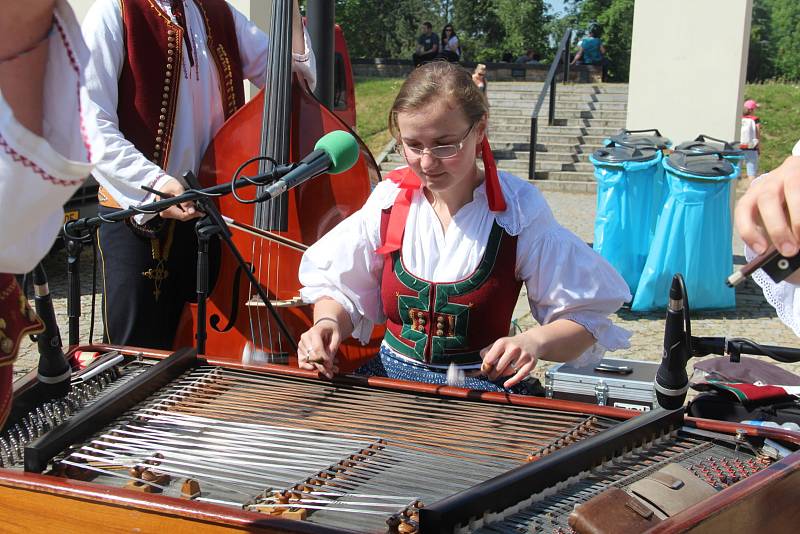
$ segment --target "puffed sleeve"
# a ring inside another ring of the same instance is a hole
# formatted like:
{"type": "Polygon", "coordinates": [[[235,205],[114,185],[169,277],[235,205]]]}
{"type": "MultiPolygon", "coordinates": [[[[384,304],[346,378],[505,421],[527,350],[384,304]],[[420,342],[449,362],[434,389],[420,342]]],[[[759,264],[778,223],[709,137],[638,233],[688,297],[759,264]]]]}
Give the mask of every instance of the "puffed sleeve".
{"type": "Polygon", "coordinates": [[[397,194],[397,186],[391,182],[385,181],[378,184],[363,207],[339,224],[314,244],[304,253],[299,270],[299,279],[302,285],[301,296],[305,302],[314,302],[323,297],[332,298],[344,307],[350,315],[354,327],[353,336],[363,343],[368,341],[374,325],[385,321],[381,300],[380,286],[384,257],[374,251],[380,246],[380,231],[381,211],[392,204],[397,194]]]}
{"type": "Polygon", "coordinates": [[[524,229],[518,239],[518,276],[526,285],[530,307],[534,318],[541,324],[547,324],[559,319],[568,319],[583,326],[598,342],[575,362],[580,365],[592,363],[599,360],[605,350],[615,350],[629,347],[630,332],[614,325],[608,316],[632,298],[625,282],[611,265],[576,236],[555,222],[549,211],[540,219],[540,225],[531,225],[524,229]]]}

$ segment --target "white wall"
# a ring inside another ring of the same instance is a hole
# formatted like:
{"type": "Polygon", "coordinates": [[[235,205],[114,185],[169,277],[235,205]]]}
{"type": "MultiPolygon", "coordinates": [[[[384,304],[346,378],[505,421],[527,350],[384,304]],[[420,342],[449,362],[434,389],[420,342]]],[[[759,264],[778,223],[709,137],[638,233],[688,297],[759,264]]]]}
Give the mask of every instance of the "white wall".
{"type": "Polygon", "coordinates": [[[752,0],[635,0],[627,122],[627,129],[657,128],[676,145],[701,133],[728,140],[737,139],[746,72],[752,0]]]}

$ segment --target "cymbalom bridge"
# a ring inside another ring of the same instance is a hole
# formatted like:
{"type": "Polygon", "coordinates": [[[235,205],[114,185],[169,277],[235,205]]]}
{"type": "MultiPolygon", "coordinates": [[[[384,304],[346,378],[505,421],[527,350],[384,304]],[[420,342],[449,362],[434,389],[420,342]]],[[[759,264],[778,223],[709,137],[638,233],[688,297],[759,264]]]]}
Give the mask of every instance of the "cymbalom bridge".
{"type": "Polygon", "coordinates": [[[144,531],[183,527],[198,531],[367,532],[570,532],[566,519],[573,507],[610,487],[624,488],[670,462],[678,462],[720,490],[707,504],[707,511],[691,516],[680,514],[665,521],[699,525],[719,517],[714,501],[742,506],[756,501],[765,489],[788,479],[797,480],[798,453],[782,459],[769,455],[763,437],[773,437],[793,451],[800,438],[786,432],[749,428],[740,432],[726,423],[684,420],[681,413],[657,411],[647,414],[569,402],[471,391],[383,379],[344,378],[326,382],[307,372],[280,366],[253,368],[204,361],[187,350],[170,355],[154,352],[143,356],[118,346],[126,361],[82,384],[88,393],[73,392],[72,399],[36,403],[34,385],[19,390],[20,405],[0,434],[0,502],[23,513],[29,527],[48,519],[24,515],[24,508],[38,505],[57,511],[50,524],[65,532],[117,522],[144,531]],[[77,512],[81,528],[69,521],[77,512]]]}

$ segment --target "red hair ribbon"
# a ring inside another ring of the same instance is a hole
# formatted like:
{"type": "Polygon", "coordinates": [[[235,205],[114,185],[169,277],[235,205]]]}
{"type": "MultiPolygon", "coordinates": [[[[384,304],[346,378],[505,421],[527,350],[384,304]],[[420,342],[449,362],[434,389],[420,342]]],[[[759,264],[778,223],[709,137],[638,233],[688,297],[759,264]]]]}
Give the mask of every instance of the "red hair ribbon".
{"type": "MultiPolygon", "coordinates": [[[[383,244],[376,252],[380,254],[389,254],[401,248],[403,235],[414,191],[418,189],[422,184],[419,178],[409,166],[389,173],[386,178],[398,184],[401,191],[396,198],[390,215],[387,229],[383,244]]],[[[481,147],[482,157],[484,163],[486,190],[489,209],[496,212],[505,211],[507,207],[499,181],[496,166],[487,136],[484,136],[481,147]]]]}

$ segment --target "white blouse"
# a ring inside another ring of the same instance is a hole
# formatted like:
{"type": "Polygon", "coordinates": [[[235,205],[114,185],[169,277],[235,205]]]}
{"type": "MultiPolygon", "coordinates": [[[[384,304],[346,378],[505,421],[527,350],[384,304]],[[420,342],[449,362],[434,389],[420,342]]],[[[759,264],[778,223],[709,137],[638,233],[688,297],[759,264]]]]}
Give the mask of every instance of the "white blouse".
{"type": "MultiPolygon", "coordinates": [[[[629,332],[613,325],[608,316],[631,298],[625,281],[607,262],[576,236],[557,223],[543,197],[536,187],[508,173],[500,172],[499,177],[508,208],[505,212],[490,212],[484,184],[475,189],[473,200],[458,210],[445,233],[434,211],[420,189],[414,194],[407,219],[402,247],[404,266],[415,276],[435,282],[446,282],[464,278],[474,271],[483,256],[494,220],[517,240],[516,277],[525,283],[533,316],[542,325],[558,319],[569,319],[585,327],[601,346],[589,350],[591,360],[599,359],[603,351],[628,347],[629,332]]],[[[378,184],[363,207],[334,228],[305,252],[300,267],[301,296],[305,302],[313,302],[323,297],[333,298],[347,310],[355,327],[353,336],[365,343],[375,324],[385,322],[380,290],[384,256],[375,252],[380,246],[381,211],[393,205],[399,189],[396,183],[387,180],[378,184]]]]}
{"type": "Polygon", "coordinates": [[[77,21],[66,0],[58,0],[54,14],[54,30],[50,36],[43,95],[43,137],[29,131],[16,120],[10,107],[0,91],[0,272],[23,273],[30,271],[51,247],[63,222],[63,205],[91,172],[93,165],[103,155],[104,143],[96,128],[95,110],[88,98],[81,66],[89,58],[77,21]]]}
{"type": "MultiPolygon", "coordinates": [[[[185,41],[183,45],[182,76],[179,86],[173,140],[166,169],[161,169],[138,150],[120,133],[117,113],[118,97],[118,81],[125,57],[120,0],[98,0],[91,7],[82,25],[84,36],[92,55],[87,74],[90,95],[100,108],[100,126],[108,146],[107,156],[97,167],[95,177],[124,208],[154,200],[153,195],[141,189],[142,185],[158,189],[171,177],[179,178],[187,170],[197,171],[206,148],[225,121],[215,63],[208,50],[203,16],[193,1],[184,1],[186,22],[194,49],[195,66],[191,68],[185,41]]],[[[233,14],[244,77],[260,87],[265,86],[269,39],[257,26],[230,5],[233,14]]],[[[314,87],[316,79],[315,61],[308,35],[305,31],[305,54],[293,54],[293,67],[314,87]]],[[[174,22],[169,0],[155,0],[174,22]]],[[[152,217],[138,216],[143,220],[152,217]]]]}

